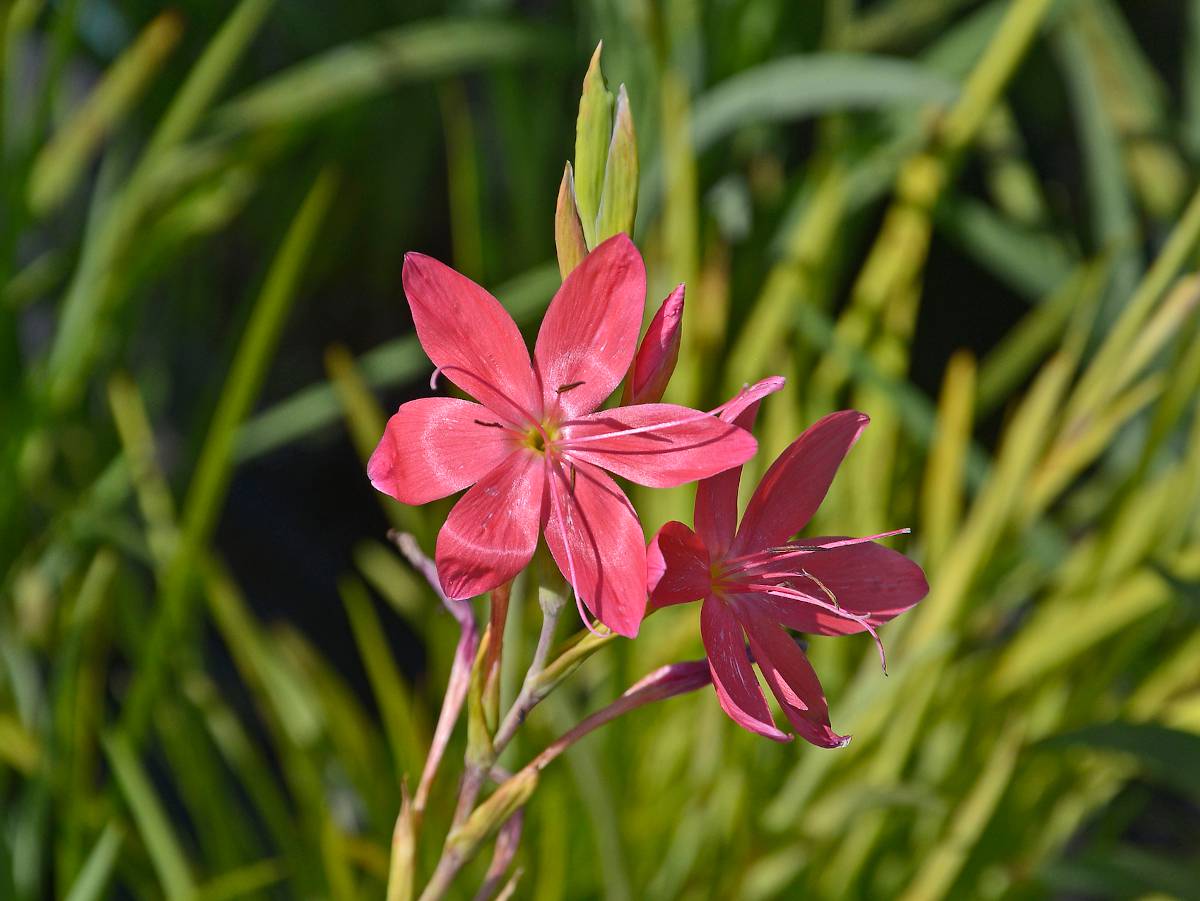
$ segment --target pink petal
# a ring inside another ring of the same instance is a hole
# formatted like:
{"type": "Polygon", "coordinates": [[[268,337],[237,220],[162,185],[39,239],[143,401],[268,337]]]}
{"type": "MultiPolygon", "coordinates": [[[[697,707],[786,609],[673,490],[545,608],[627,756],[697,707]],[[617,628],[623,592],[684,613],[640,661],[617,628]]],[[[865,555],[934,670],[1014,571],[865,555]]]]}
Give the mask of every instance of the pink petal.
{"type": "Polygon", "coordinates": [[[624,405],[651,403],[661,400],[677,363],[681,341],[682,319],[684,303],[685,285],[680,284],[663,302],[652,320],[637,352],[627,385],[624,405]]]}
{"type": "MultiPolygon", "coordinates": [[[[849,545],[813,553],[789,562],[789,569],[802,569],[820,581],[835,597],[839,606],[852,614],[866,616],[870,625],[877,626],[908,610],[927,595],[929,587],[922,569],[903,554],[878,544],[868,543],[849,545]]],[[[798,631],[816,634],[854,634],[864,630],[863,625],[803,603],[776,598],[774,602],[781,622],[798,631]]],[[[790,582],[794,589],[824,601],[829,600],[816,583],[802,576],[790,582]]],[[[817,546],[842,538],[805,539],[803,544],[817,546]]]]}
{"type": "Polygon", "coordinates": [[[545,476],[542,457],[529,449],[521,448],[510,455],[466,492],[451,511],[438,536],[436,548],[436,563],[442,586],[448,596],[455,599],[469,598],[493,589],[514,577],[532,559],[540,529],[545,476]]]}
{"type": "Polygon", "coordinates": [[[548,546],[558,567],[590,610],[610,629],[626,637],[635,638],[645,611],[646,597],[646,550],[641,526],[627,498],[613,480],[600,470],[583,462],[557,464],[550,480],[551,501],[545,534],[548,546]]]}
{"type": "Polygon", "coordinates": [[[711,590],[711,580],[709,556],[698,536],[684,524],[673,521],[665,524],[652,539],[647,552],[647,583],[652,606],[663,606],[694,601],[706,596],[711,590]]]}
{"type": "Polygon", "coordinates": [[[794,641],[783,629],[759,616],[740,616],[740,620],[747,630],[751,647],[759,667],[789,720],[798,733],[809,742],[820,747],[831,748],[843,747],[850,741],[849,736],[838,735],[831,728],[827,703],[817,675],[803,652],[794,641]]]}
{"type": "Polygon", "coordinates": [[[746,410],[751,406],[756,404],[767,396],[780,390],[786,385],[786,378],[779,376],[771,376],[753,384],[744,386],[737,394],[710,412],[718,416],[725,421],[733,422],[746,410]]]}
{"type": "Polygon", "coordinates": [[[571,272],[551,302],[540,328],[533,357],[543,388],[546,411],[562,421],[594,410],[615,390],[631,365],[638,339],[646,293],[645,268],[640,254],[626,235],[620,233],[599,245],[571,272]]]}
{"type": "Polygon", "coordinates": [[[513,424],[522,426],[541,417],[541,394],[521,335],[511,317],[494,297],[474,282],[433,258],[417,253],[409,253],[405,255],[402,279],[419,341],[432,362],[455,384],[513,424]]]}
{"type": "Polygon", "coordinates": [[[589,462],[637,483],[653,487],[671,487],[710,476],[747,461],[757,449],[757,442],[747,431],[708,414],[677,405],[657,403],[605,410],[578,417],[564,428],[560,446],[571,459],[589,462]]]}
{"type": "Polygon", "coordinates": [[[418,505],[452,494],[474,483],[499,464],[516,446],[511,432],[497,423],[495,415],[486,407],[463,400],[439,397],[418,399],[403,404],[389,420],[378,445],[367,464],[368,475],[375,488],[405,504],[418,505]]]}
{"type": "Polygon", "coordinates": [[[789,741],[791,737],[777,728],[746,653],[742,627],[724,602],[711,594],[704,601],[701,612],[701,632],[718,698],[723,709],[734,721],[747,730],[780,742],[789,741]]]}
{"type": "Polygon", "coordinates": [[[867,415],[854,411],[842,411],[828,415],[810,427],[786,449],[767,471],[747,506],[733,548],[740,552],[782,544],[806,525],[823,500],[840,463],[869,421],[867,415]]]}
{"type": "MultiPolygon", "coordinates": [[[[733,539],[737,527],[738,497],[742,470],[740,466],[725,471],[703,481],[698,485],[695,503],[694,520],[697,532],[703,540],[712,558],[717,559],[724,555],[733,539]]],[[[780,389],[786,384],[782,377],[772,377],[745,388],[719,409],[718,417],[751,433],[756,418],[761,398],[780,389]]]]}

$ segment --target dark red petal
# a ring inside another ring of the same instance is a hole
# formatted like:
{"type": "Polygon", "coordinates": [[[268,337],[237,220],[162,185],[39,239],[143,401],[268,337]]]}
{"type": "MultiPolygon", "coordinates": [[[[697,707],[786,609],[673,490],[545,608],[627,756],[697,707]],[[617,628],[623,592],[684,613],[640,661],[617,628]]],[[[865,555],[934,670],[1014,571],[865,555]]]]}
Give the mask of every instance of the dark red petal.
{"type": "MultiPolygon", "coordinates": [[[[788,563],[788,569],[804,570],[828,589],[840,607],[853,614],[866,617],[872,626],[879,625],[908,610],[928,594],[929,587],[921,567],[899,552],[874,543],[843,546],[809,554],[788,563]]],[[[806,604],[775,598],[774,602],[781,622],[795,630],[817,634],[853,634],[863,631],[863,625],[806,604]]],[[[790,584],[792,588],[823,601],[829,600],[817,583],[799,574],[790,584]]],[[[804,545],[818,546],[841,538],[804,539],[804,545]]]]}
{"type": "Polygon", "coordinates": [[[723,709],[734,721],[747,730],[781,742],[789,741],[791,737],[776,727],[746,652],[742,627],[723,601],[711,595],[703,602],[701,613],[701,632],[718,698],[723,709]]]}
{"type": "Polygon", "coordinates": [[[827,748],[843,747],[850,741],[849,736],[838,735],[831,728],[827,703],[818,678],[806,656],[792,638],[780,627],[758,616],[739,616],[750,637],[750,645],[760,669],[792,725],[803,738],[815,745],[827,748]]]}
{"type": "Polygon", "coordinates": [[[652,606],[663,606],[694,601],[706,596],[712,590],[709,558],[702,542],[686,525],[673,521],[665,524],[652,539],[647,552],[647,584],[652,606]]]}
{"type": "MultiPolygon", "coordinates": [[[[737,527],[738,499],[742,469],[739,465],[700,482],[697,489],[694,517],[695,527],[713,559],[718,559],[724,555],[732,541],[737,527]]],[[[723,421],[730,422],[750,433],[753,428],[761,399],[767,395],[781,389],[786,382],[782,377],[772,377],[745,388],[719,409],[718,415],[723,421]]]]}
{"type": "Polygon", "coordinates": [[[733,544],[734,552],[744,552],[781,544],[805,527],[822,502],[842,460],[869,421],[867,415],[854,411],[842,411],[828,415],[810,427],[786,449],[767,471],[749,503],[733,544]]]}

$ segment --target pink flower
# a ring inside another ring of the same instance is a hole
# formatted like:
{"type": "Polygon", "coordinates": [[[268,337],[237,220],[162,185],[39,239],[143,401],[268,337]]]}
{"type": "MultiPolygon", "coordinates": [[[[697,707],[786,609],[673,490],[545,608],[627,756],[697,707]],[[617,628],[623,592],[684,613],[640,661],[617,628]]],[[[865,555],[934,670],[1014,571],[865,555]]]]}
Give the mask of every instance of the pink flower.
{"type": "Polygon", "coordinates": [[[680,283],[664,301],[651,322],[635,357],[626,386],[623,400],[625,404],[637,404],[652,403],[661,400],[677,362],[680,348],[685,289],[685,285],[680,283]]]}
{"type": "MultiPolygon", "coordinates": [[[[853,538],[827,537],[799,540],[792,537],[806,526],[825,496],[840,463],[869,420],[863,413],[844,411],[827,416],[809,428],[772,464],[752,497],[739,526],[736,520],[740,467],[700,482],[694,511],[695,532],[679,522],[666,523],[650,544],[648,568],[652,607],[702,600],[701,631],[719,701],[728,715],[747,730],[784,742],[792,737],[776,727],[746,651],[745,638],[749,639],[750,652],[794,729],[809,742],[824,747],[843,747],[850,739],[832,731],[826,699],[817,676],[803,651],[783,627],[806,633],[838,635],[867,631],[879,642],[874,628],[913,606],[929,591],[922,569],[901,554],[871,542],[887,535],[853,538]]],[[[756,413],[757,398],[750,393],[722,411],[721,417],[749,429],[756,413]]],[[[763,385],[758,397],[777,389],[777,385],[763,385]]]]}
{"type": "Polygon", "coordinates": [[[756,450],[756,441],[744,429],[700,411],[662,403],[598,410],[627,372],[635,354],[645,295],[645,271],[641,257],[627,236],[619,235],[601,244],[570,274],[550,304],[538,335],[532,363],[517,327],[497,300],[475,283],[426,255],[406,254],[402,276],[418,339],[437,368],[479,403],[447,397],[425,398],[403,404],[391,419],[367,467],[373,486],[406,504],[422,504],[467,488],[438,535],[435,557],[441,583],[449,598],[462,599],[486,592],[511,579],[530,562],[542,531],[554,560],[583,602],[608,627],[631,638],[637,633],[646,605],[644,536],[632,505],[606,471],[647,486],[668,487],[703,478],[745,462],[756,450]]]}

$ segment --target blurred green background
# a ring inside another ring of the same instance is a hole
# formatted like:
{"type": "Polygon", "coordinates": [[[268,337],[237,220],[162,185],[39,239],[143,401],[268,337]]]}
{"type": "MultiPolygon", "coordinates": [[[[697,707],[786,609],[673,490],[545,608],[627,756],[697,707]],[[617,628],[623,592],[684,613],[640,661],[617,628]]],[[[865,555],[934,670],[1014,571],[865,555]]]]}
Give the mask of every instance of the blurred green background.
{"type": "MultiPolygon", "coordinates": [[[[587,61],[600,38],[609,84],[626,83],[637,123],[642,179],[637,235],[651,273],[650,312],[677,281],[689,282],[683,356],[667,399],[712,406],[745,381],[783,373],[790,387],[764,404],[757,471],[818,415],[853,404],[874,420],[842,470],[814,532],[862,534],[911,525],[899,546],[928,569],[931,597],[883,631],[891,666],[885,679],[866,637],[810,642],[838,730],[856,737],[843,752],[773,744],[738,730],[707,690],[635,713],[582,743],[546,773],[527,813],[517,897],[626,899],[1200,897],[1200,285],[1200,4],[1192,0],[769,0],[360,2],[0,0],[0,898],[381,898],[402,779],[419,773],[454,648],[455,624],[383,538],[390,524],[414,532],[428,550],[448,504],[404,510],[371,490],[361,465],[397,402],[426,394],[430,367],[414,340],[399,281],[403,251],[430,252],[487,286],[529,327],[557,287],[552,213],[587,61]]],[[[506,759],[516,764],[656,665],[701,654],[694,606],[656,614],[636,642],[611,645],[537,710],[506,759]]],[[[511,698],[536,634],[536,605],[527,597],[510,614],[504,683],[511,698]]],[[[453,767],[439,780],[419,850],[425,869],[436,859],[454,792],[453,767]]],[[[691,488],[635,494],[646,528],[690,515],[691,488]]],[[[467,869],[463,898],[479,883],[486,861],[467,869]]]]}

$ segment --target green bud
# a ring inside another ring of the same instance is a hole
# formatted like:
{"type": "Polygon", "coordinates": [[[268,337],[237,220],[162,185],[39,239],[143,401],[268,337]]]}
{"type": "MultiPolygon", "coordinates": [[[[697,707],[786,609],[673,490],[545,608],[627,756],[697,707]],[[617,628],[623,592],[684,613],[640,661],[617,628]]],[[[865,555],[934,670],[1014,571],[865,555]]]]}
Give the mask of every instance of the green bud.
{"type": "Polygon", "coordinates": [[[484,671],[491,635],[489,626],[482,639],[472,668],[467,699],[467,724],[468,740],[465,758],[468,762],[477,766],[489,767],[496,757],[484,707],[484,692],[486,675],[484,671]]]}
{"type": "Polygon", "coordinates": [[[636,137],[628,96],[622,83],[618,91],[613,129],[608,149],[604,180],[597,221],[597,244],[619,233],[632,234],[637,206],[639,176],[636,137]]]}
{"type": "Polygon", "coordinates": [[[539,777],[537,770],[528,766],[504,782],[493,795],[477,808],[463,825],[451,831],[446,841],[446,849],[464,862],[470,860],[477,852],[514,813],[527,802],[536,789],[539,777]]]}
{"type": "Polygon", "coordinates": [[[413,879],[415,870],[416,820],[406,786],[403,782],[401,786],[402,800],[401,809],[394,826],[386,897],[388,901],[411,901],[413,894],[413,879]]]}
{"type": "Polygon", "coordinates": [[[612,130],[614,97],[607,89],[600,65],[602,41],[595,50],[584,79],[576,127],[575,162],[574,174],[577,209],[588,248],[594,248],[598,242],[596,236],[596,225],[605,178],[605,170],[612,130]]]}
{"type": "Polygon", "coordinates": [[[555,241],[561,277],[565,279],[589,252],[577,208],[572,166],[569,161],[565,166],[564,173],[557,201],[555,217],[555,241]]]}

